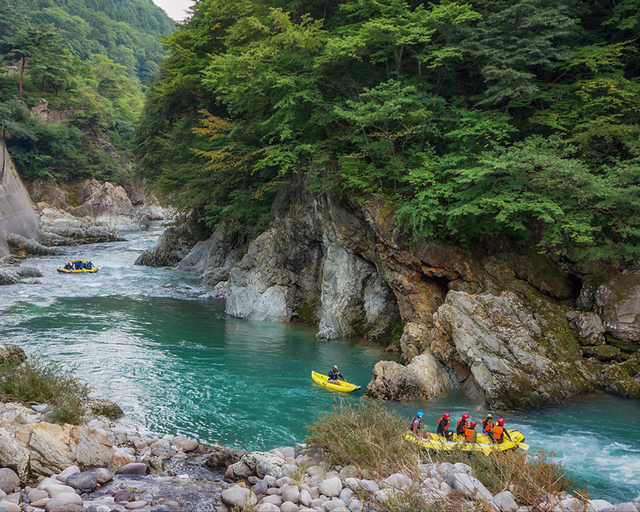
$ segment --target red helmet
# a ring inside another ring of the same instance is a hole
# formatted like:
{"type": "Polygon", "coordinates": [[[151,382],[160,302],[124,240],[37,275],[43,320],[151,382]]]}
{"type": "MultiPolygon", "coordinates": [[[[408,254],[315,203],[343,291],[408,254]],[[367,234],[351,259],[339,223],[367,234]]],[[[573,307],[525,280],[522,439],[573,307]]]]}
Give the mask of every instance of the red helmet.
{"type": "Polygon", "coordinates": [[[450,418],[450,414],[448,413],[444,413],[443,416],[443,418],[447,419],[450,418]]]}
{"type": "Polygon", "coordinates": [[[475,427],[477,425],[476,421],[471,421],[470,424],[471,427],[475,427]]]}
{"type": "Polygon", "coordinates": [[[463,414],[462,415],[462,419],[466,420],[467,419],[469,418],[469,415],[465,413],[463,414]]]}
{"type": "Polygon", "coordinates": [[[504,426],[504,424],[505,420],[503,418],[499,418],[497,421],[498,425],[500,426],[504,426]]]}

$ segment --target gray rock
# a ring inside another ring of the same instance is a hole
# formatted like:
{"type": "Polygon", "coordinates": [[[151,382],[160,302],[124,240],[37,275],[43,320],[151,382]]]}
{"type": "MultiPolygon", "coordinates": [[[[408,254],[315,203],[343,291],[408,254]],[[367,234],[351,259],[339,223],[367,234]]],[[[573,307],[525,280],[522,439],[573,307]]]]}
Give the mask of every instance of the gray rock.
{"type": "Polygon", "coordinates": [[[640,273],[627,273],[618,275],[597,287],[595,293],[595,308],[601,318],[606,331],[616,338],[627,341],[640,341],[640,273]]]}
{"type": "Polygon", "coordinates": [[[465,473],[457,473],[451,474],[451,473],[445,476],[445,480],[453,489],[461,492],[466,496],[470,498],[491,500],[493,498],[492,494],[488,491],[482,483],[474,477],[470,476],[465,473]]]}
{"type": "Polygon", "coordinates": [[[69,467],[64,470],[58,475],[57,474],[56,479],[65,484],[68,477],[69,476],[76,473],[80,473],[80,469],[75,465],[69,467]]]}
{"type": "Polygon", "coordinates": [[[147,465],[143,463],[130,463],[121,467],[116,470],[116,474],[139,475],[144,475],[149,474],[149,469],[147,465]]]}
{"type": "Polygon", "coordinates": [[[99,469],[92,470],[92,474],[96,477],[97,482],[102,485],[112,480],[114,475],[108,470],[104,468],[97,468],[99,469]]]}
{"type": "Polygon", "coordinates": [[[172,442],[173,445],[181,449],[185,452],[191,452],[197,450],[198,446],[197,440],[185,438],[187,437],[180,435],[174,438],[172,442]]]}
{"type": "Polygon", "coordinates": [[[504,491],[494,496],[492,501],[498,508],[502,512],[516,512],[519,507],[516,502],[512,493],[508,491],[504,491]]]}
{"type": "Polygon", "coordinates": [[[256,512],[280,512],[280,508],[277,506],[273,504],[269,503],[262,503],[256,507],[256,512]]]}
{"type": "Polygon", "coordinates": [[[359,483],[360,488],[364,491],[368,493],[372,493],[376,492],[380,490],[378,483],[372,480],[360,480],[359,483]]]}
{"type": "Polygon", "coordinates": [[[276,482],[276,486],[279,487],[283,487],[292,484],[292,479],[289,477],[281,477],[283,478],[279,478],[276,482]]]}
{"type": "Polygon", "coordinates": [[[619,504],[616,508],[616,512],[638,512],[638,510],[633,503],[626,502],[628,503],[623,503],[619,504]]]}
{"type": "Polygon", "coordinates": [[[0,504],[0,509],[4,510],[6,512],[21,512],[21,510],[19,506],[11,502],[5,501],[1,501],[0,504]]]}
{"type": "Polygon", "coordinates": [[[60,505],[55,507],[49,512],[88,512],[88,508],[86,511],[83,505],[75,504],[63,504],[65,505],[60,505]]]}
{"type": "Polygon", "coordinates": [[[586,345],[601,345],[605,343],[605,336],[604,338],[605,329],[599,316],[593,312],[589,312],[569,311],[566,316],[570,323],[571,327],[575,329],[581,340],[581,344],[586,345]]]}
{"type": "Polygon", "coordinates": [[[280,507],[281,512],[297,512],[299,511],[299,507],[295,504],[291,502],[287,501],[285,501],[280,507]]]}
{"type": "Polygon", "coordinates": [[[296,485],[289,485],[284,488],[281,495],[284,502],[288,501],[297,504],[299,501],[299,497],[300,491],[296,485]]]}
{"type": "Polygon", "coordinates": [[[342,484],[341,480],[337,477],[333,477],[323,481],[318,485],[318,487],[321,493],[328,497],[334,497],[339,496],[342,489],[342,484]]]}
{"type": "Polygon", "coordinates": [[[352,500],[348,508],[350,512],[361,512],[362,508],[362,503],[358,500],[352,500]]]}
{"type": "Polygon", "coordinates": [[[83,502],[82,498],[77,494],[75,492],[71,493],[67,493],[58,494],[50,499],[45,506],[45,511],[50,512],[57,507],[65,505],[70,505],[74,504],[82,506],[83,502]]]}
{"type": "Polygon", "coordinates": [[[37,268],[31,267],[19,267],[16,272],[20,277],[25,278],[36,278],[43,277],[42,271],[41,273],[37,268]]]}
{"type": "Polygon", "coordinates": [[[5,271],[0,269],[0,285],[10,285],[15,284],[19,281],[18,280],[5,271]]]}
{"type": "Polygon", "coordinates": [[[283,502],[281,497],[278,495],[271,495],[264,498],[262,499],[263,503],[267,503],[275,505],[279,507],[283,502]]]}
{"type": "Polygon", "coordinates": [[[16,473],[16,472],[11,469],[7,468],[2,468],[0,471],[0,490],[8,494],[12,493],[20,488],[20,479],[16,473]]]}
{"type": "Polygon", "coordinates": [[[84,472],[80,473],[74,473],[70,475],[66,478],[66,484],[80,492],[80,494],[93,492],[97,487],[97,479],[95,475],[89,472],[84,472]]]}
{"type": "Polygon", "coordinates": [[[33,239],[28,239],[18,234],[12,233],[7,238],[7,242],[13,253],[18,253],[22,252],[29,255],[40,256],[53,255],[58,254],[58,250],[52,248],[46,247],[33,239]]]}
{"type": "Polygon", "coordinates": [[[257,499],[254,493],[249,489],[235,485],[225,490],[221,494],[221,499],[224,504],[231,507],[240,506],[253,506],[257,503],[257,499]]]}
{"type": "Polygon", "coordinates": [[[263,479],[257,482],[253,488],[253,492],[257,495],[260,495],[265,494],[269,487],[268,486],[267,482],[263,479]]]}
{"type": "Polygon", "coordinates": [[[141,508],[142,508],[148,505],[148,502],[145,500],[135,500],[137,501],[130,502],[125,505],[125,509],[130,510],[135,510],[141,508]]]}
{"type": "Polygon", "coordinates": [[[114,494],[114,502],[118,503],[135,501],[136,498],[134,493],[128,489],[124,489],[119,491],[114,494]]]}
{"type": "Polygon", "coordinates": [[[339,475],[342,478],[346,480],[348,478],[356,478],[359,476],[359,472],[355,466],[345,466],[340,470],[339,475]]]}
{"type": "Polygon", "coordinates": [[[413,485],[410,478],[400,473],[396,473],[388,477],[384,481],[388,486],[399,489],[413,485]]]}
{"type": "Polygon", "coordinates": [[[304,489],[300,491],[299,498],[299,503],[304,506],[306,507],[310,507],[312,499],[311,495],[308,491],[304,489]]]}
{"type": "Polygon", "coordinates": [[[10,344],[4,344],[0,343],[0,364],[5,363],[16,365],[26,361],[27,358],[24,350],[16,345],[10,344]]]}
{"type": "Polygon", "coordinates": [[[345,482],[346,484],[351,490],[356,491],[360,489],[359,481],[355,478],[345,478],[345,482]]]}

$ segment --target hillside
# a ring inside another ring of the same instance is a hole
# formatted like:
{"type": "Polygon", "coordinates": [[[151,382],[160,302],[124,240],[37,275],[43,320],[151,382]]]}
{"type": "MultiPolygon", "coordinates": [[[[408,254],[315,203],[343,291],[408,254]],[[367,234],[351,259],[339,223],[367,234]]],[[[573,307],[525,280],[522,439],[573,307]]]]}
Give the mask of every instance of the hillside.
{"type": "Polygon", "coordinates": [[[137,154],[146,172],[187,211],[191,209],[212,226],[225,224],[257,234],[263,228],[277,192],[300,181],[316,192],[331,192],[363,202],[380,201],[394,213],[400,229],[412,237],[431,236],[465,246],[479,239],[508,237],[514,242],[578,259],[588,256],[635,259],[640,255],[640,145],[640,82],[635,39],[640,35],[636,0],[625,0],[615,4],[539,0],[458,2],[413,2],[378,0],[280,3],[268,0],[231,3],[220,0],[199,0],[192,17],[166,40],[169,56],[163,67],[162,80],[149,94],[137,139],[137,154]]]}
{"type": "Polygon", "coordinates": [[[164,55],[159,39],[174,30],[174,23],[149,0],[0,0],[0,50],[4,63],[0,77],[0,124],[7,137],[7,145],[23,178],[30,180],[45,178],[61,181],[88,178],[117,181],[131,179],[134,173],[128,153],[132,133],[142,108],[144,84],[154,80],[164,55]]]}

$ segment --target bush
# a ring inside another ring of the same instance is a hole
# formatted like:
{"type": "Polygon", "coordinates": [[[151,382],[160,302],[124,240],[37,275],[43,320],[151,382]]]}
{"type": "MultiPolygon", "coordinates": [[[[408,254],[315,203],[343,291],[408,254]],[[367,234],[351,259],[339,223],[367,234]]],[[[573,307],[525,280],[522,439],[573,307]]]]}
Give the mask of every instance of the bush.
{"type": "Polygon", "coordinates": [[[52,406],[54,419],[59,422],[76,424],[80,423],[84,414],[90,388],[75,377],[75,368],[67,369],[56,363],[43,361],[38,355],[18,365],[7,363],[0,364],[0,392],[11,400],[30,403],[47,403],[52,406]]]}

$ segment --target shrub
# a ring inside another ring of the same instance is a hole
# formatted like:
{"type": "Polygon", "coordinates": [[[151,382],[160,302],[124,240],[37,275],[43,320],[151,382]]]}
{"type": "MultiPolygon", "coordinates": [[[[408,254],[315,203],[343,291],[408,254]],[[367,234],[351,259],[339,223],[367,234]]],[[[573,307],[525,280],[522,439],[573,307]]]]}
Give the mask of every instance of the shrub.
{"type": "Polygon", "coordinates": [[[30,403],[47,403],[53,407],[53,416],[56,421],[77,424],[81,421],[84,414],[90,388],[75,377],[75,368],[66,368],[56,363],[42,361],[41,357],[35,356],[18,365],[7,363],[0,364],[0,392],[11,400],[30,403]]]}

